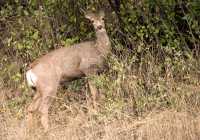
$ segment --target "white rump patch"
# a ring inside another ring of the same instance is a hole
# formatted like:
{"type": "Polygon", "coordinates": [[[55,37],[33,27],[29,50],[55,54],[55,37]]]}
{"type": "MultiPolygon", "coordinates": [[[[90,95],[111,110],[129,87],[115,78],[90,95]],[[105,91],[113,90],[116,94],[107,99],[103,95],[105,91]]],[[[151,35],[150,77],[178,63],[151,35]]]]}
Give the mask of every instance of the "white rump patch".
{"type": "Polygon", "coordinates": [[[31,70],[30,70],[26,72],[26,77],[28,85],[32,87],[36,87],[37,77],[31,70]]]}

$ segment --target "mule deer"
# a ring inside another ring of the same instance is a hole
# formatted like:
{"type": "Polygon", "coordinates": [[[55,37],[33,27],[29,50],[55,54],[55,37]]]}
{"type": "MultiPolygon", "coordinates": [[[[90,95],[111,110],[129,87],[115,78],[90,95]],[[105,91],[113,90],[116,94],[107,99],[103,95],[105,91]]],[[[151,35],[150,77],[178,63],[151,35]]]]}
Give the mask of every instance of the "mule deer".
{"type": "MultiPolygon", "coordinates": [[[[38,111],[41,113],[41,123],[46,132],[49,128],[48,117],[48,111],[53,99],[52,97],[56,96],[57,89],[59,84],[62,80],[69,81],[86,76],[94,75],[98,72],[102,70],[105,58],[109,54],[110,50],[110,41],[105,29],[104,18],[104,12],[102,11],[98,13],[86,13],[84,16],[92,22],[96,33],[96,38],[94,41],[90,41],[84,42],[67,47],[60,48],[49,53],[38,59],[31,64],[29,69],[26,73],[27,82],[30,87],[34,87],[36,90],[36,94],[34,95],[32,103],[28,107],[28,122],[30,126],[32,123],[33,112],[38,111]]],[[[90,80],[88,80],[89,87],[92,95],[93,102],[95,102],[96,95],[97,91],[96,87],[92,84],[90,80]]]]}

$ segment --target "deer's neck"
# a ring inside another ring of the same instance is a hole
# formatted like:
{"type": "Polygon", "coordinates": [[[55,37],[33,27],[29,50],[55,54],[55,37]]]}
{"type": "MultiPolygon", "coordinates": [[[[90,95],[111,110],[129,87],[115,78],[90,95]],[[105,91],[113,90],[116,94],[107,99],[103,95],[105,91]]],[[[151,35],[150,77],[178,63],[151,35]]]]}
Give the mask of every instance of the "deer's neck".
{"type": "Polygon", "coordinates": [[[97,49],[99,50],[101,54],[106,56],[110,51],[111,47],[109,38],[105,29],[103,29],[99,31],[96,31],[96,35],[97,39],[96,41],[97,49]]]}

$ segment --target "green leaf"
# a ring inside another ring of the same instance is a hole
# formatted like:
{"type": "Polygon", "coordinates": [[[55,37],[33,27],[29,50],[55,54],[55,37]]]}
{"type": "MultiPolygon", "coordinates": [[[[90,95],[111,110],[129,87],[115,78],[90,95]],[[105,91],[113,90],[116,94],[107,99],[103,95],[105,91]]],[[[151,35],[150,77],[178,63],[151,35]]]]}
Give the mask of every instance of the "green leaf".
{"type": "Polygon", "coordinates": [[[39,36],[39,34],[37,30],[36,33],[35,31],[32,37],[33,39],[37,40],[39,36]]]}

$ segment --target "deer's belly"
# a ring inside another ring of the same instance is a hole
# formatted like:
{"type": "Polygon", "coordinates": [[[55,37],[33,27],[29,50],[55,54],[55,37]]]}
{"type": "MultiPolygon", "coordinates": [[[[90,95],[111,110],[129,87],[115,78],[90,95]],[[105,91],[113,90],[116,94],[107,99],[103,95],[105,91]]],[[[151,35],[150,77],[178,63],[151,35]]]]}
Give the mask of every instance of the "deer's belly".
{"type": "Polygon", "coordinates": [[[66,72],[65,72],[62,77],[61,80],[62,81],[70,81],[80,78],[84,76],[84,73],[78,70],[73,70],[75,71],[71,70],[66,72]]]}

